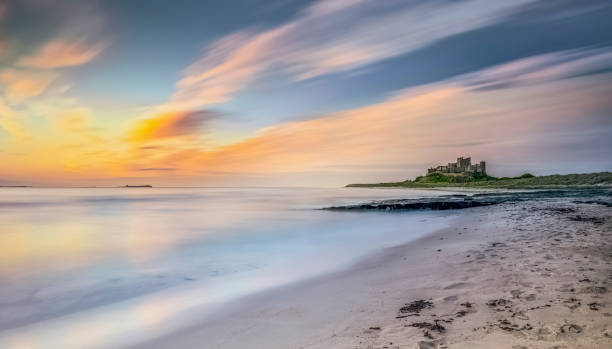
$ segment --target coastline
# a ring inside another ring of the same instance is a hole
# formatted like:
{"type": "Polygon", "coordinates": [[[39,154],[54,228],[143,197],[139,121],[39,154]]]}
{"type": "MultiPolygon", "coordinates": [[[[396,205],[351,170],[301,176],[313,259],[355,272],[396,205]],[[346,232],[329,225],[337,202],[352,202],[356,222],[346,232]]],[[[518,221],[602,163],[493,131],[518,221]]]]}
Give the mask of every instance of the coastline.
{"type": "Polygon", "coordinates": [[[138,346],[144,348],[209,347],[238,348],[250,347],[281,348],[518,348],[579,348],[605,347],[612,344],[610,278],[611,210],[603,205],[576,203],[566,199],[528,201],[462,210],[453,227],[447,228],[406,244],[386,249],[368,257],[349,269],[248,297],[228,304],[214,318],[196,326],[138,346]],[[432,307],[416,312],[401,312],[402,307],[420,300],[432,303],[432,307]]]}
{"type": "Polygon", "coordinates": [[[491,177],[484,173],[475,173],[470,170],[459,173],[445,173],[435,172],[409,180],[398,182],[364,183],[347,184],[346,187],[370,188],[398,187],[403,188],[454,188],[452,187],[495,189],[587,189],[612,188],[612,172],[607,172],[587,173],[558,175],[534,176],[528,173],[518,177],[491,177]]]}

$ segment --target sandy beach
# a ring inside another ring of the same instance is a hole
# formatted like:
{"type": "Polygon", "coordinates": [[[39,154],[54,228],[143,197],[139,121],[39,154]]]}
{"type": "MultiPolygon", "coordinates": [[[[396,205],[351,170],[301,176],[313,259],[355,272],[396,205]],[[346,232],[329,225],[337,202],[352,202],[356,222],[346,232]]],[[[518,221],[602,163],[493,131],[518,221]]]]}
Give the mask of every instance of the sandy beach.
{"type": "Polygon", "coordinates": [[[513,349],[536,348],[612,348],[612,296],[610,292],[612,276],[612,209],[606,205],[582,203],[562,198],[510,203],[462,210],[450,227],[409,243],[380,251],[346,270],[248,297],[227,305],[212,319],[191,328],[142,345],[142,348],[479,348],[504,348],[513,349]]]}

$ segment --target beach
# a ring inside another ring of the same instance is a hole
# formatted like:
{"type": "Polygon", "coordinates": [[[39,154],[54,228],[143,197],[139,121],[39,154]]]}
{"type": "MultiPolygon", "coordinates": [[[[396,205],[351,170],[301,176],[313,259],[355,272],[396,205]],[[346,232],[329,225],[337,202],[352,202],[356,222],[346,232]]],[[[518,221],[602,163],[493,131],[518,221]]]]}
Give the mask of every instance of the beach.
{"type": "Polygon", "coordinates": [[[612,210],[605,204],[565,198],[554,198],[465,209],[452,221],[450,226],[408,243],[384,249],[361,260],[350,268],[246,297],[227,304],[207,321],[137,346],[141,348],[501,348],[517,349],[532,348],[604,348],[612,346],[612,296],[610,292],[612,276],[612,210]]]}

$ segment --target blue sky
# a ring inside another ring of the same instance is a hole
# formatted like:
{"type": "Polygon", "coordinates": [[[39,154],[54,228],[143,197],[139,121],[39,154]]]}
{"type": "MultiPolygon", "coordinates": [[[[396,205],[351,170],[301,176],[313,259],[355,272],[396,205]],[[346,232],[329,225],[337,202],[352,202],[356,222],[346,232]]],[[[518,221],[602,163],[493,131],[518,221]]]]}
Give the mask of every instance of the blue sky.
{"type": "MultiPolygon", "coordinates": [[[[560,80],[572,79],[577,84],[586,79],[599,93],[608,87],[602,78],[610,74],[612,42],[612,1],[545,1],[523,0],[504,2],[477,0],[449,1],[343,0],[293,1],[87,1],[7,1],[0,8],[0,74],[5,86],[0,95],[2,130],[0,139],[11,154],[25,154],[48,143],[61,148],[58,139],[95,139],[109,144],[106,149],[89,150],[89,154],[104,154],[105,160],[114,166],[127,162],[133,147],[165,149],[145,156],[153,161],[170,161],[190,153],[200,157],[243,142],[247,143],[273,128],[290,123],[319,120],[389,102],[398,96],[459,82],[464,85],[466,78],[506,66],[514,70],[518,61],[529,66],[533,75],[540,71],[556,77],[540,90],[553,93],[560,80]],[[164,135],[159,139],[147,139],[148,145],[135,145],[127,141],[139,126],[151,135],[164,135]],[[549,72],[553,69],[571,69],[572,76],[549,72]]],[[[583,106],[585,115],[576,115],[574,120],[585,118],[584,126],[594,124],[601,129],[610,129],[610,111],[602,99],[583,106]]],[[[510,100],[522,82],[499,83],[478,81],[480,94],[495,92],[510,100]]],[[[610,162],[593,158],[569,167],[551,166],[550,171],[609,169],[610,162]]],[[[592,139],[579,146],[594,149],[602,146],[601,139],[592,139]]],[[[71,162],[83,162],[92,156],[73,154],[71,162]]],[[[67,165],[50,165],[60,177],[67,165]]],[[[542,80],[524,79],[534,84],[543,84],[542,80]]],[[[124,174],[136,165],[124,165],[124,174]]],[[[478,147],[461,150],[478,153],[478,147]]],[[[555,105],[548,105],[549,112],[555,112],[555,105]]],[[[199,170],[187,176],[198,178],[199,170]]],[[[477,107],[486,108],[486,100],[477,107]]]]}

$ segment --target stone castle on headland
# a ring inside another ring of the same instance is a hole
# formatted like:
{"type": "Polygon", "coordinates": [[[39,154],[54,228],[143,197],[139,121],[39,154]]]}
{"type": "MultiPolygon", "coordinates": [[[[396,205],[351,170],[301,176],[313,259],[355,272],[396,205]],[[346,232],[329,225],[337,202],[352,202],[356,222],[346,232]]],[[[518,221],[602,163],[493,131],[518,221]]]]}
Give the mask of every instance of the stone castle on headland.
{"type": "Polygon", "coordinates": [[[485,161],[481,161],[477,164],[471,164],[471,157],[463,158],[465,157],[459,157],[455,163],[448,163],[447,165],[443,165],[428,169],[428,174],[437,173],[449,174],[450,173],[455,173],[459,174],[464,173],[475,173],[483,175],[486,175],[486,165],[485,161]]]}

